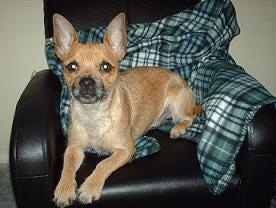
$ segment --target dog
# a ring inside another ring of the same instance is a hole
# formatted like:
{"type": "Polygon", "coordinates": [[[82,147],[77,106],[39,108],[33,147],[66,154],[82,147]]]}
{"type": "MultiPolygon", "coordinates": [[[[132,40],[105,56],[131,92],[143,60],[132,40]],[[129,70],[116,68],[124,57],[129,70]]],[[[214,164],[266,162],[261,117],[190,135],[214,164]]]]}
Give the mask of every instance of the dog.
{"type": "Polygon", "coordinates": [[[201,107],[195,103],[195,97],[185,80],[175,73],[169,70],[157,67],[137,67],[119,73],[119,66],[127,51],[126,17],[124,13],[119,13],[108,25],[102,42],[96,43],[83,43],[79,42],[76,31],[70,22],[58,14],[53,14],[53,24],[55,51],[63,66],[64,77],[71,96],[69,125],[68,130],[68,141],[64,156],[64,161],[61,176],[54,193],[54,201],[58,207],[64,207],[69,205],[78,198],[81,203],[87,204],[99,199],[106,179],[116,170],[130,161],[136,150],[134,140],[140,137],[150,129],[159,125],[166,119],[171,118],[175,124],[170,133],[170,138],[177,138],[186,132],[186,128],[191,125],[195,116],[201,111],[201,107]],[[78,189],[75,180],[76,172],[82,163],[85,150],[92,147],[98,154],[109,152],[110,156],[101,161],[78,189]]]}

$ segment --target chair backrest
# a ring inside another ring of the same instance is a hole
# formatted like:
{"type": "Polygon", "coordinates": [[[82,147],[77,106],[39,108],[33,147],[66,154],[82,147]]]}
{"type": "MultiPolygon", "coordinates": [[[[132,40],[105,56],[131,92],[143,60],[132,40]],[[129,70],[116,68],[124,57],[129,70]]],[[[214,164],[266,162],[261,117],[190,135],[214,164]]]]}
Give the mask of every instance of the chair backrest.
{"type": "Polygon", "coordinates": [[[55,13],[59,13],[67,18],[74,26],[77,30],[82,29],[87,29],[94,26],[107,25],[112,18],[116,16],[120,12],[125,12],[128,20],[128,24],[133,23],[139,23],[152,21],[157,20],[164,17],[181,11],[199,2],[199,0],[44,0],[44,17],[45,37],[47,38],[52,37],[52,15],[55,13]]]}

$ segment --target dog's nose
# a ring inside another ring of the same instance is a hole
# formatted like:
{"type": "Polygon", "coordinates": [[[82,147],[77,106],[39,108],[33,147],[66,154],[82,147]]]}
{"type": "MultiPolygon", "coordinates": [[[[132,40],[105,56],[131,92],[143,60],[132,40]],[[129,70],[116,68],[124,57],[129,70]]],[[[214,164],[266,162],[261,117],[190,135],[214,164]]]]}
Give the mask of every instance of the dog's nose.
{"type": "Polygon", "coordinates": [[[90,77],[84,77],[86,78],[82,78],[79,83],[80,86],[84,88],[90,88],[94,86],[95,85],[95,81],[90,77]]]}

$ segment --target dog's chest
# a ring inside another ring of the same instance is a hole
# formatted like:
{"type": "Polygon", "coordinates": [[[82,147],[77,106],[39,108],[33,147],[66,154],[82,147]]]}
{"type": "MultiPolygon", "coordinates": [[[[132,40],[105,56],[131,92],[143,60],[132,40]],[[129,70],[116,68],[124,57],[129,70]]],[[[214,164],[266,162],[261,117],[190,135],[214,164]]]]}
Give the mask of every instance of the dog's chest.
{"type": "Polygon", "coordinates": [[[108,110],[105,109],[104,106],[92,106],[72,105],[71,117],[72,121],[71,125],[73,125],[80,134],[80,136],[83,135],[83,137],[87,137],[88,138],[83,138],[93,143],[90,145],[94,145],[93,142],[95,142],[99,139],[103,137],[106,132],[107,132],[111,122],[111,118],[109,114],[108,110]]]}

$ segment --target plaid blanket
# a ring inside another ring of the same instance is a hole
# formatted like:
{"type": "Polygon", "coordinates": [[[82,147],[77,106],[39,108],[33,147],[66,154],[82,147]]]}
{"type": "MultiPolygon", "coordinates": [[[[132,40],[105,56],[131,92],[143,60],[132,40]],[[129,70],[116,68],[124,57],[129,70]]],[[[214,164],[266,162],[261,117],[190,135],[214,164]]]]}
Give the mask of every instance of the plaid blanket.
{"type": "MultiPolygon", "coordinates": [[[[192,7],[181,12],[152,23],[136,24],[129,25],[127,29],[128,35],[128,52],[121,64],[121,70],[125,70],[129,67],[138,66],[161,66],[172,70],[178,73],[187,80],[196,96],[196,101],[203,106],[204,112],[196,118],[193,124],[182,137],[198,143],[197,155],[204,178],[211,192],[217,195],[222,193],[228,186],[235,171],[235,158],[242,144],[246,134],[248,125],[254,115],[263,105],[276,102],[275,98],[256,80],[245,72],[243,68],[237,65],[228,52],[228,47],[231,41],[240,31],[237,22],[234,8],[230,0],[205,0],[192,7]]],[[[70,98],[63,78],[61,65],[54,52],[53,40],[49,38],[46,42],[46,55],[50,69],[58,76],[62,84],[60,108],[60,114],[62,129],[66,136],[70,98]]],[[[150,154],[159,150],[158,142],[152,138],[145,137],[138,140],[136,158],[150,154]]],[[[105,27],[96,27],[78,32],[80,40],[84,42],[101,41],[105,31],[105,27]]],[[[172,126],[170,120],[157,127],[164,131],[169,132],[172,126]]]]}

